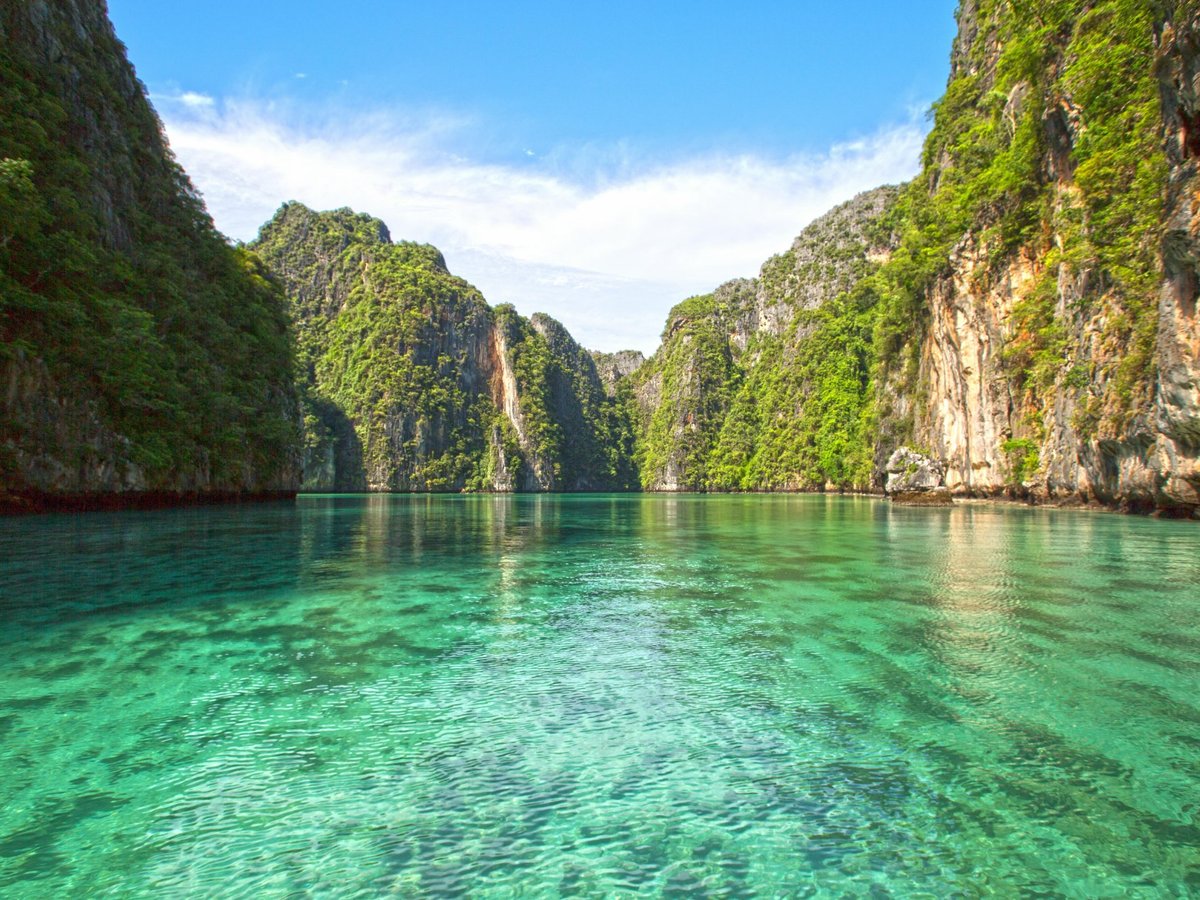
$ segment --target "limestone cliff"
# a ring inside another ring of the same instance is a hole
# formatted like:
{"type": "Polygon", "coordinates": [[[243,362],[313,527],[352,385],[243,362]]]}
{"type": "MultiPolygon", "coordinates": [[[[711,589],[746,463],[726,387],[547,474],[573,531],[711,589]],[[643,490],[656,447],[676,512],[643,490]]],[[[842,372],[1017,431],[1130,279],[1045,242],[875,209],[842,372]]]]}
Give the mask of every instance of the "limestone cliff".
{"type": "Polygon", "coordinates": [[[386,227],[376,219],[347,210],[318,213],[298,203],[288,203],[262,229],[253,247],[285,284],[294,314],[305,422],[304,490],[441,491],[482,490],[619,490],[635,485],[620,407],[606,393],[593,360],[556,321],[540,314],[527,321],[508,305],[492,309],[472,286],[450,274],[440,253],[427,245],[392,241],[386,227]]]}
{"type": "Polygon", "coordinates": [[[1156,32],[1156,67],[1161,95],[1168,174],[1162,252],[1164,277],[1159,299],[1156,356],[1155,428],[1160,437],[1156,443],[1155,466],[1162,479],[1158,487],[1161,497],[1194,508],[1200,506],[1200,320],[1196,316],[1197,296],[1200,291],[1200,11],[1195,4],[1178,3],[1156,32]]]}
{"type": "Polygon", "coordinates": [[[554,320],[489,305],[432,247],[393,240],[381,221],[346,210],[322,213],[286,203],[250,249],[229,247],[176,162],[100,2],[26,0],[0,9],[0,505],[112,496],[239,495],[296,488],[323,490],[651,490],[882,489],[888,458],[902,445],[945,465],[945,485],[956,494],[1090,502],[1131,509],[1186,514],[1200,509],[1200,6],[1195,0],[1035,0],[1029,3],[961,0],[946,95],[937,103],[919,174],[908,186],[869,191],[813,223],[754,279],[738,279],[673,308],[655,356],[588,354],[554,320]]]}
{"type": "Polygon", "coordinates": [[[230,247],[214,229],[202,203],[167,147],[160,124],[113,31],[102,2],[28,0],[0,4],[0,367],[0,504],[22,508],[252,494],[294,490],[298,480],[296,402],[284,299],[253,256],[230,247]]]}
{"type": "Polygon", "coordinates": [[[966,2],[961,6],[950,80],[926,148],[924,169],[906,196],[909,230],[894,263],[885,269],[878,460],[906,439],[947,461],[946,483],[955,493],[1088,501],[1134,509],[1195,510],[1200,502],[1200,364],[1195,299],[1200,227],[1193,128],[1197,121],[1197,22],[1194,4],[1082,3],[1042,3],[1020,12],[1003,5],[966,2]],[[923,271],[913,263],[922,253],[941,260],[923,271]]]}
{"type": "Polygon", "coordinates": [[[601,381],[607,393],[614,397],[621,381],[631,375],[645,363],[645,356],[639,351],[625,350],[612,353],[608,353],[597,351],[591,351],[591,355],[601,381]]]}
{"type": "Polygon", "coordinates": [[[638,455],[643,485],[650,490],[807,490],[831,484],[864,485],[870,480],[869,454],[863,451],[861,417],[868,398],[870,319],[853,293],[887,256],[894,239],[884,219],[898,192],[889,186],[858,196],[810,224],[786,252],[765,262],[758,278],[729,281],[709,295],[691,298],[672,309],[657,353],[628,378],[639,425],[638,455]]]}
{"type": "Polygon", "coordinates": [[[757,280],[734,282],[673,309],[658,353],[626,381],[636,398],[642,483],[651,490],[882,489],[889,455],[908,444],[945,463],[946,485],[956,494],[1077,502],[1187,514],[1200,508],[1200,331],[1195,312],[1200,256],[1200,3],[1042,0],[1028,4],[962,0],[947,92],[937,105],[918,178],[900,190],[869,194],[809,227],[789,252],[768,262],[757,280]]]}

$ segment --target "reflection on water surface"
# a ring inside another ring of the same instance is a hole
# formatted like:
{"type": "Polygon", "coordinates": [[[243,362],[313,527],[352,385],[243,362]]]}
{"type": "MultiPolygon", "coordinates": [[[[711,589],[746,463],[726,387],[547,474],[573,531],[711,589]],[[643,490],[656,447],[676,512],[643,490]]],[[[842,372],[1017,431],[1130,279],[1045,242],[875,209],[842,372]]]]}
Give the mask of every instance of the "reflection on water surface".
{"type": "Polygon", "coordinates": [[[905,510],[863,497],[558,496],[304,497],[294,504],[0,520],[0,887],[6,895],[240,893],[609,895],[615,892],[734,895],[887,890],[897,894],[1036,890],[1084,894],[1200,890],[1200,561],[1195,523],[979,505],[905,510]]]}

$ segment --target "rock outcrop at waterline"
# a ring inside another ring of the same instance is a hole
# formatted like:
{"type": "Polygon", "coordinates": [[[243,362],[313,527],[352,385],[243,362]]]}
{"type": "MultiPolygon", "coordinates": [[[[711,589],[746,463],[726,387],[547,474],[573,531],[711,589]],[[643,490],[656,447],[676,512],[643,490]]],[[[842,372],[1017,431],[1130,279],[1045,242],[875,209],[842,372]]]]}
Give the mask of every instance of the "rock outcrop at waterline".
{"type": "Polygon", "coordinates": [[[606,392],[593,359],[557,321],[540,313],[527,320],[509,306],[490,307],[475,288],[450,273],[440,253],[428,245],[393,241],[381,221],[346,209],[318,213],[298,203],[288,203],[264,226],[253,246],[284,283],[294,316],[305,427],[304,490],[437,491],[544,491],[623,490],[637,485],[631,462],[631,431],[618,404],[606,392]]]}
{"type": "Polygon", "coordinates": [[[0,5],[0,508],[30,509],[169,502],[295,492],[299,478],[298,432],[289,335],[283,296],[253,255],[230,247],[214,227],[190,182],[174,161],[155,115],[100,2],[31,0],[0,5]]]}
{"type": "Polygon", "coordinates": [[[946,466],[942,461],[931,458],[908,447],[901,447],[891,454],[885,466],[887,476],[884,491],[893,502],[905,505],[939,506],[952,505],[951,495],[944,483],[946,466]]]}

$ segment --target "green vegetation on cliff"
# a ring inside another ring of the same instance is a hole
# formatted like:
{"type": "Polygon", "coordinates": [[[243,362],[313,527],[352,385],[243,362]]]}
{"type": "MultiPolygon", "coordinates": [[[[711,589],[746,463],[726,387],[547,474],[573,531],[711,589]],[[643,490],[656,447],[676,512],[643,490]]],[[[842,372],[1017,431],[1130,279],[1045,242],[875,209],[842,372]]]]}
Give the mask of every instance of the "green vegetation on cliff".
{"type": "Polygon", "coordinates": [[[1008,356],[1012,380],[1035,408],[1050,401],[1055,390],[1085,391],[1082,419],[1113,434],[1149,402],[1154,380],[1153,357],[1166,163],[1160,136],[1161,110],[1154,54],[1155,5],[1140,0],[1105,0],[1083,8],[1068,0],[1046,0],[1018,6],[987,0],[960,9],[961,31],[973,39],[956,44],[951,81],[935,109],[934,126],[925,145],[922,174],[910,184],[898,208],[902,241],[877,279],[882,305],[875,340],[883,380],[900,378],[894,389],[917,395],[916,370],[928,295],[938,278],[951,272],[956,246],[979,248],[990,260],[975,276],[985,280],[1020,258],[1043,274],[1041,282],[1018,301],[1008,356]],[[1091,360],[1079,323],[1103,309],[1106,321],[1101,338],[1107,352],[1091,360]],[[1083,276],[1093,283],[1063,309],[1057,284],[1083,276]]]}
{"type": "Polygon", "coordinates": [[[764,335],[753,348],[757,356],[741,383],[718,436],[707,479],[707,488],[723,490],[770,490],[821,487],[825,485],[867,486],[871,477],[871,447],[864,416],[869,387],[871,311],[859,308],[854,297],[842,293],[815,309],[800,311],[784,340],[764,335]]]}
{"type": "Polygon", "coordinates": [[[491,309],[476,289],[448,272],[441,254],[431,246],[392,241],[381,221],[346,209],[317,213],[298,203],[288,203],[262,229],[254,247],[286,285],[294,316],[305,424],[306,488],[437,491],[626,489],[637,482],[629,469],[628,432],[617,403],[606,395],[593,361],[554,320],[540,315],[526,321],[510,305],[491,309]]]}
{"type": "Polygon", "coordinates": [[[870,395],[871,345],[876,303],[868,283],[891,239],[886,213],[896,197],[895,188],[880,188],[839,207],[807,228],[788,251],[767,261],[755,282],[731,282],[712,294],[687,300],[672,310],[659,352],[631,377],[640,413],[638,456],[644,488],[686,490],[804,490],[827,485],[867,486],[871,480],[872,446],[867,417],[870,395]]]}
{"type": "Polygon", "coordinates": [[[290,486],[296,442],[291,352],[283,295],[251,253],[230,247],[213,226],[201,201],[165,144],[160,125],[100,7],[53,4],[38,23],[21,3],[0,5],[0,371],[9,386],[0,414],[0,488],[54,492],[142,490],[256,490],[290,486]]]}
{"type": "Polygon", "coordinates": [[[406,490],[459,490],[479,478],[491,413],[475,402],[481,388],[463,375],[480,352],[491,313],[477,290],[449,273],[435,248],[406,242],[392,243],[382,222],[346,209],[318,214],[295,202],[282,207],[253,245],[285,284],[292,303],[305,412],[306,447],[328,451],[340,417],[348,417],[355,427],[340,433],[357,444],[358,472],[343,472],[331,487],[406,490]]]}
{"type": "Polygon", "coordinates": [[[633,460],[633,430],[625,407],[609,397],[602,386],[593,356],[579,346],[559,322],[539,312],[526,321],[508,304],[495,308],[498,327],[502,330],[510,354],[517,390],[518,405],[529,433],[532,460],[548,462],[547,483],[568,490],[627,490],[638,486],[633,460]]]}
{"type": "Polygon", "coordinates": [[[707,462],[726,410],[734,373],[724,317],[728,309],[710,294],[688,299],[672,309],[661,349],[634,376],[641,384],[657,381],[660,401],[643,418],[643,435],[637,446],[637,461],[646,487],[663,486],[675,490],[700,490],[707,485],[707,462]]]}
{"type": "MultiPolygon", "coordinates": [[[[1167,170],[1156,37],[1174,7],[1137,0],[1042,0],[1016,5],[998,0],[963,0],[947,92],[936,105],[919,176],[901,190],[843,207],[806,229],[790,250],[765,263],[757,280],[689,301],[672,312],[661,349],[631,380],[637,400],[643,485],[652,489],[758,490],[867,487],[880,482],[880,464],[894,445],[915,441],[949,457],[955,476],[990,491],[1025,484],[1056,458],[1067,492],[1082,483],[1076,460],[1086,458],[1096,481],[1116,466],[1098,459],[1128,438],[1144,456],[1155,390],[1167,170]],[[1088,455],[1080,445],[1098,438],[1107,449],[1088,455]]],[[[1179,232],[1181,267],[1190,259],[1186,234],[1179,232]]]]}
{"type": "Polygon", "coordinates": [[[247,491],[294,486],[302,453],[306,489],[417,490],[796,490],[878,486],[880,461],[900,442],[914,442],[945,458],[956,488],[981,491],[1089,493],[1110,503],[1130,483],[1146,502],[1196,506],[1198,496],[1194,307],[1199,270],[1193,197],[1200,129],[1195,4],[1133,0],[962,0],[948,88],[935,110],[918,177],[905,187],[869,191],[814,222],[754,280],[737,280],[673,308],[656,355],[586,353],[554,319],[490,305],[429,246],[392,240],[381,221],[347,210],[319,213],[285,203],[251,248],[233,248],[218,234],[167,144],[100,3],[0,5],[0,492],[247,491]]]}

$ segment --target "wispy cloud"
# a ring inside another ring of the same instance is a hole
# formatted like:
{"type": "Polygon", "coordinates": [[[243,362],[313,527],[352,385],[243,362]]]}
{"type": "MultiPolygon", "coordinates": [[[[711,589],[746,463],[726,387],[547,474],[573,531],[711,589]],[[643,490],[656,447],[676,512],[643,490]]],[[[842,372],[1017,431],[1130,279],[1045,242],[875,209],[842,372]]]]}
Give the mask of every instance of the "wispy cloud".
{"type": "Polygon", "coordinates": [[[452,270],[476,284],[493,303],[512,302],[524,313],[542,310],[562,320],[584,344],[604,350],[629,346],[652,351],[669,307],[689,294],[703,292],[732,277],[753,275],[770,254],[783,251],[808,221],[861,190],[911,177],[916,167],[924,126],[915,119],[816,154],[777,160],[748,155],[692,157],[653,166],[626,158],[618,165],[580,163],[591,158],[587,149],[565,163],[562,149],[534,160],[522,154],[511,165],[480,162],[462,153],[464,124],[455,118],[429,115],[414,119],[391,115],[310,117],[283,106],[251,102],[197,102],[188,94],[155,98],[177,156],[203,194],[218,226],[233,237],[249,240],[282,202],[295,199],[319,209],[350,206],[385,220],[395,238],[431,242],[444,252],[452,270]]]}
{"type": "Polygon", "coordinates": [[[184,92],[174,99],[185,107],[192,109],[209,109],[215,107],[215,99],[210,96],[196,92],[184,92]]]}

